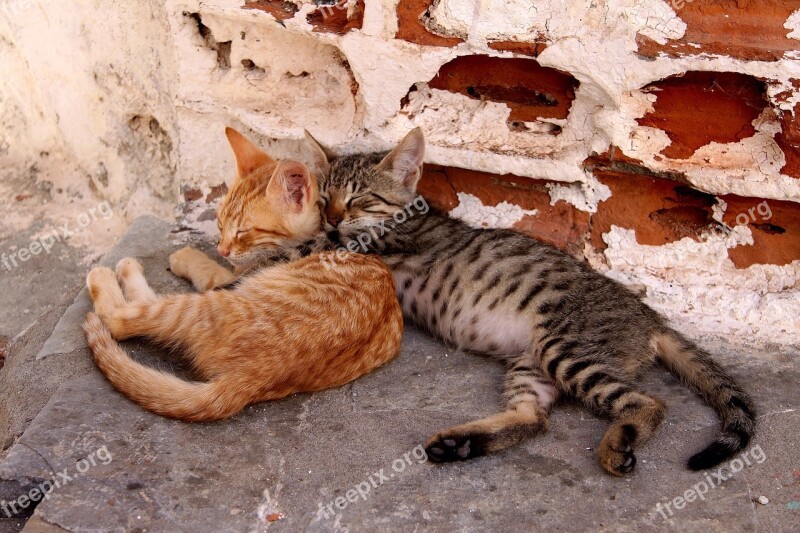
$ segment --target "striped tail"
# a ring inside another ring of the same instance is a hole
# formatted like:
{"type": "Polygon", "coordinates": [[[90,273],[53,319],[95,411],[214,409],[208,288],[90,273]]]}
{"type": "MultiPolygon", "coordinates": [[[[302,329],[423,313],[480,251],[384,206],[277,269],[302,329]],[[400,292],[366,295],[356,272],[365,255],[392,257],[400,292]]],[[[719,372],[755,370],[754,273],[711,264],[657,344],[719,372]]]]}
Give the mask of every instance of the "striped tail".
{"type": "Polygon", "coordinates": [[[688,467],[693,470],[700,470],[712,467],[727,459],[746,447],[755,433],[756,419],[755,407],[752,400],[726,371],[713,360],[709,354],[673,330],[667,330],[655,336],[656,346],[660,363],[681,381],[706,401],[718,414],[722,422],[722,431],[715,441],[689,459],[688,467]]]}
{"type": "Polygon", "coordinates": [[[223,382],[191,382],[185,381],[172,374],[156,370],[141,364],[130,358],[112,337],[110,331],[96,314],[89,313],[83,325],[87,340],[95,361],[100,370],[118,391],[144,408],[162,416],[189,421],[207,421],[223,419],[233,415],[245,407],[248,402],[244,399],[227,394],[223,382]]]}

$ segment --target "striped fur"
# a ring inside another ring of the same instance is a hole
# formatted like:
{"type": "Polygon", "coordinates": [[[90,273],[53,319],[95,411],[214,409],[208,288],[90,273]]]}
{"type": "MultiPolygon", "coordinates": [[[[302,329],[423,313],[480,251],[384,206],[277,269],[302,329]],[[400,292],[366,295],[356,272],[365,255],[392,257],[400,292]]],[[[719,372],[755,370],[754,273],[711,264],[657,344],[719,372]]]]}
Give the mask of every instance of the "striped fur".
{"type": "Polygon", "coordinates": [[[575,398],[592,411],[612,421],[599,447],[600,465],[611,474],[624,475],[635,467],[634,449],[648,440],[664,419],[664,402],[637,389],[636,380],[643,370],[658,362],[704,398],[721,415],[723,431],[718,439],[688,461],[691,469],[709,468],[747,446],[756,426],[753,401],[709,355],[668,326],[663,318],[622,285],[602,275],[563,252],[518,233],[500,229],[476,229],[434,210],[397,224],[393,216],[415,198],[425,145],[420,130],[413,130],[392,153],[349,156],[333,160],[321,190],[323,212],[333,211],[337,224],[300,247],[280,250],[264,260],[279,261],[346,244],[379,222],[388,230],[369,244],[368,252],[380,255],[393,273],[404,314],[454,346],[499,357],[509,367],[505,386],[506,410],[496,415],[450,428],[432,437],[427,444],[428,456],[435,461],[464,459],[505,449],[547,429],[549,411],[560,394],[575,398]]]}
{"type": "MultiPolygon", "coordinates": [[[[91,270],[86,281],[95,309],[85,320],[84,329],[96,364],[116,389],[145,408],[163,416],[191,421],[216,420],[232,416],[249,404],[293,394],[340,386],[388,362],[399,353],[404,321],[395,294],[393,278],[380,259],[351,253],[337,263],[315,254],[295,262],[247,272],[247,276],[239,278],[198,251],[187,247],[170,257],[172,272],[191,280],[200,291],[237,281],[235,288],[192,294],[156,295],[146,282],[141,265],[131,258],[121,260],[115,272],[104,267],[91,270]],[[172,374],[152,369],[131,359],[115,341],[139,336],[145,337],[172,349],[187,359],[200,381],[185,381],[172,374]]],[[[220,218],[223,240],[229,235],[229,245],[240,251],[239,258],[260,254],[279,244],[299,242],[320,227],[317,181],[300,162],[274,162],[236,133],[233,143],[240,174],[222,204],[220,218]]]]}

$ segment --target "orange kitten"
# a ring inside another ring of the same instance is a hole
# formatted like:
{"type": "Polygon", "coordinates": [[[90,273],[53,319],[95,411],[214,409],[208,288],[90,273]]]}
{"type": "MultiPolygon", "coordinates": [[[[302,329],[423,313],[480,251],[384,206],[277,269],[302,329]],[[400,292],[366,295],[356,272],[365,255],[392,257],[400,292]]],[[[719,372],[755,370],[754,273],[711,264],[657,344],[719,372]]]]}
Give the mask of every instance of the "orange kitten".
{"type": "MultiPolygon", "coordinates": [[[[96,312],[88,315],[83,327],[96,364],[117,390],[145,408],[163,416],[192,421],[216,420],[232,416],[251,403],[339,386],[381,366],[398,355],[404,325],[391,274],[378,258],[349,253],[346,261],[325,261],[318,255],[249,273],[231,290],[157,296],[147,284],[141,265],[129,257],[119,262],[115,273],[106,267],[94,268],[86,279],[96,312]],[[179,347],[201,381],[185,381],[172,374],[153,369],[131,359],[115,341],[142,335],[169,347],[179,347]]],[[[230,128],[227,134],[237,160],[238,175],[220,207],[221,251],[242,272],[257,258],[259,251],[308,238],[317,231],[320,222],[317,181],[301,162],[275,161],[230,128]]],[[[198,251],[187,247],[169,258],[173,272],[189,279],[201,290],[231,283],[237,277],[198,251]]]]}

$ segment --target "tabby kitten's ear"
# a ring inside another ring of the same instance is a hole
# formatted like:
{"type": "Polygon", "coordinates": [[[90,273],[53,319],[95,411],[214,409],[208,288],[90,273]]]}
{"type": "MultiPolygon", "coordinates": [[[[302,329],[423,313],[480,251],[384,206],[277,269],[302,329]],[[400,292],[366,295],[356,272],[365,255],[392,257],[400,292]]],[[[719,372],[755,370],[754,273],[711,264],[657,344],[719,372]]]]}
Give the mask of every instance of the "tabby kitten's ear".
{"type": "Polygon", "coordinates": [[[425,141],[421,128],[417,127],[409,132],[394,150],[392,150],[379,164],[377,168],[390,172],[394,179],[410,190],[414,192],[421,173],[425,150],[425,141]]]}
{"type": "Polygon", "coordinates": [[[335,154],[319,143],[316,140],[307,130],[303,130],[307,141],[312,150],[313,162],[316,166],[316,170],[324,176],[328,174],[330,169],[330,161],[336,158],[335,154]]]}
{"type": "Polygon", "coordinates": [[[280,160],[266,189],[266,196],[279,202],[292,213],[301,213],[312,199],[312,180],[308,168],[302,163],[289,160],[280,160]]]}
{"type": "Polygon", "coordinates": [[[235,157],[237,166],[237,176],[240,179],[248,175],[257,169],[269,163],[274,163],[273,159],[259,148],[243,135],[233,128],[227,127],[225,132],[235,157]]]}

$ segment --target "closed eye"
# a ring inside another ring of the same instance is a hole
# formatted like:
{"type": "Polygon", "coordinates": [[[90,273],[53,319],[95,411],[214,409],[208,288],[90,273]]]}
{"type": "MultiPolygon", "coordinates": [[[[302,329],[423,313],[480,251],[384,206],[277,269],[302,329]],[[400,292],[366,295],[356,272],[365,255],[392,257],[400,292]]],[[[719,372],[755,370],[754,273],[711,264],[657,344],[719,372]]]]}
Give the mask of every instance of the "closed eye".
{"type": "Polygon", "coordinates": [[[347,209],[351,208],[353,203],[365,197],[365,195],[362,195],[358,196],[353,196],[349,199],[347,201],[345,205],[347,209]]]}
{"type": "Polygon", "coordinates": [[[236,232],[237,237],[249,232],[255,228],[249,228],[245,229],[241,229],[236,232]]]}
{"type": "Polygon", "coordinates": [[[288,235],[284,233],[272,230],[255,227],[254,230],[258,233],[263,236],[269,237],[284,238],[288,238],[288,235]]]}
{"type": "Polygon", "coordinates": [[[387,205],[393,206],[395,207],[402,208],[405,207],[396,202],[393,202],[378,194],[371,191],[370,195],[379,201],[387,205]]]}

